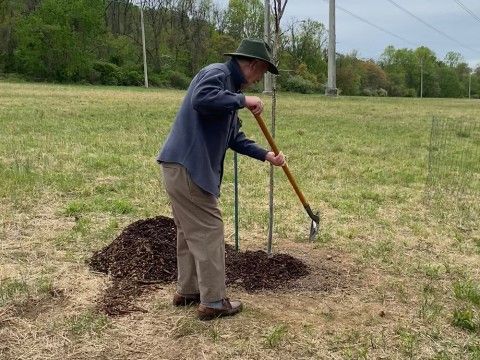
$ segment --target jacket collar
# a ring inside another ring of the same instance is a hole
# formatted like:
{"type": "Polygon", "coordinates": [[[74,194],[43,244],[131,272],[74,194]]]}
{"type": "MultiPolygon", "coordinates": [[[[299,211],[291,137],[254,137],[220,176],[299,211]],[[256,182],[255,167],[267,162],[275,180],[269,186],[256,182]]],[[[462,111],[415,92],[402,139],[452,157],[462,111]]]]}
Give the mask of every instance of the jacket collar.
{"type": "Polygon", "coordinates": [[[240,67],[236,59],[235,58],[231,58],[226,64],[229,69],[230,69],[233,82],[236,91],[242,90],[241,89],[242,84],[246,83],[246,80],[244,76],[241,71],[240,67]]]}

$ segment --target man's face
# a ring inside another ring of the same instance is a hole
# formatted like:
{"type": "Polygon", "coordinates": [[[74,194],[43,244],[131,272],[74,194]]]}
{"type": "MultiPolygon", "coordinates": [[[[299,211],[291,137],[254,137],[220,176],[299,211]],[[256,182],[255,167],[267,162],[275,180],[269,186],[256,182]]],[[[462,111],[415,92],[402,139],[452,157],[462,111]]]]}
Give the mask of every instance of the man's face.
{"type": "Polygon", "coordinates": [[[247,87],[251,85],[256,83],[261,80],[268,69],[268,63],[264,61],[258,60],[254,60],[249,63],[244,75],[247,81],[247,82],[244,87],[247,87]]]}

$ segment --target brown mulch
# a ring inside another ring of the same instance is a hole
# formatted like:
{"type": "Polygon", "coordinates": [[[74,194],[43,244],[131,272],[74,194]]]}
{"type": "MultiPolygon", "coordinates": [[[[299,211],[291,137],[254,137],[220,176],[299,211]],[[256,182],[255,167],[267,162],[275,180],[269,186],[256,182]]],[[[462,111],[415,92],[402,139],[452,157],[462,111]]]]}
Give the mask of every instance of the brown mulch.
{"type": "MultiPolygon", "coordinates": [[[[153,284],[164,284],[174,282],[176,278],[176,228],[172,218],[159,217],[136,221],[125,228],[119,236],[109,245],[93,254],[87,263],[92,270],[110,275],[113,283],[106,290],[103,298],[99,300],[99,308],[109,315],[119,315],[135,311],[144,311],[132,305],[135,299],[147,290],[151,289],[153,284]]],[[[309,274],[309,269],[302,261],[286,254],[275,254],[270,256],[262,251],[254,251],[238,252],[231,246],[226,244],[226,279],[227,285],[232,284],[243,287],[246,291],[270,290],[286,288],[296,280],[309,274]]]]}

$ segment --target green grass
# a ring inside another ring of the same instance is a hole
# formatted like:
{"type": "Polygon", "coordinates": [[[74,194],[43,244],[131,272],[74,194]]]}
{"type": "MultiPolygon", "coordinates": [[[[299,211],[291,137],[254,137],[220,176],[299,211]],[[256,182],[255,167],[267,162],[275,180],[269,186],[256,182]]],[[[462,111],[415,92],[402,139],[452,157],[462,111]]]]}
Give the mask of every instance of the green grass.
{"type": "MultiPolygon", "coordinates": [[[[309,219],[280,168],[275,170],[275,194],[274,251],[288,251],[290,247],[301,248],[306,257],[329,253],[341,274],[359,276],[341,293],[251,295],[240,292],[235,294],[248,299],[245,312],[237,317],[208,324],[198,323],[192,309],[172,311],[169,301],[170,287],[140,301],[152,311],[121,319],[106,319],[90,309],[106,284],[86,269],[85,260],[96,250],[110,243],[125,226],[136,220],[171,213],[155,158],[169,131],[184,92],[171,90],[0,83],[0,338],[5,338],[5,358],[42,358],[73,354],[86,358],[173,358],[181,347],[187,358],[394,358],[479,359],[480,342],[478,336],[480,238],[478,227],[465,227],[447,211],[439,218],[425,199],[432,116],[470,122],[480,117],[478,102],[465,100],[327,97],[280,93],[278,99],[276,138],[278,146],[287,156],[290,169],[311,207],[321,212],[321,230],[317,243],[308,243],[309,219]],[[15,305],[28,298],[56,292],[59,288],[66,300],[44,296],[42,311],[51,311],[29,320],[16,316],[15,305]]],[[[267,248],[269,165],[239,156],[240,242],[242,250],[267,248]]],[[[233,156],[227,152],[220,204],[224,217],[227,242],[233,243],[233,156]]],[[[262,145],[267,145],[252,115],[242,109],[243,131],[262,145]]],[[[479,142],[471,133],[461,128],[455,135],[455,144],[467,142],[469,151],[478,151],[479,142]]],[[[478,159],[469,158],[466,163],[470,172],[478,170],[478,159]]],[[[268,108],[263,117],[269,120],[268,108]]]]}
{"type": "Polygon", "coordinates": [[[99,314],[92,311],[87,311],[81,314],[77,314],[66,320],[67,326],[73,336],[85,336],[100,335],[108,326],[110,322],[107,316],[103,314],[99,314]]]}
{"type": "Polygon", "coordinates": [[[21,294],[28,294],[29,290],[28,284],[21,280],[5,278],[0,282],[0,307],[3,306],[10,300],[21,294]]]}
{"type": "Polygon", "coordinates": [[[266,346],[270,348],[274,348],[278,347],[281,343],[282,339],[287,335],[288,329],[287,325],[283,324],[280,324],[275,326],[268,330],[268,332],[264,335],[266,346]]]}

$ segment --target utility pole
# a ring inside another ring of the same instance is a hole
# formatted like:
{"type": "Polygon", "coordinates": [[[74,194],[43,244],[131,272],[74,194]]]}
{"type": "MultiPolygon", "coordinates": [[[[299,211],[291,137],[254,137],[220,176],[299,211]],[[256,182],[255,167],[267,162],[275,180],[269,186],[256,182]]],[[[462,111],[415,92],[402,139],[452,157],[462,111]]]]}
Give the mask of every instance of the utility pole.
{"type": "MultiPolygon", "coordinates": [[[[270,0],[265,0],[264,3],[264,40],[270,47],[271,45],[271,39],[270,32],[271,34],[270,19],[271,8],[270,5],[270,0]]],[[[268,72],[266,72],[264,76],[264,93],[267,94],[272,94],[272,75],[268,72]]]]}
{"type": "Polygon", "coordinates": [[[143,9],[143,2],[141,1],[140,5],[141,25],[142,40],[143,52],[144,71],[145,87],[146,88],[148,88],[148,75],[147,64],[146,53],[145,34],[144,22],[143,9]]]}
{"type": "Polygon", "coordinates": [[[337,96],[336,79],[336,46],[335,23],[335,0],[329,0],[329,37],[328,60],[328,81],[326,89],[324,94],[331,96],[337,96]]]}
{"type": "Polygon", "coordinates": [[[421,82],[420,97],[423,98],[423,58],[420,59],[421,73],[421,82]]]}
{"type": "Polygon", "coordinates": [[[469,87],[468,94],[470,100],[471,98],[471,82],[472,74],[470,71],[469,76],[469,87]]]}

